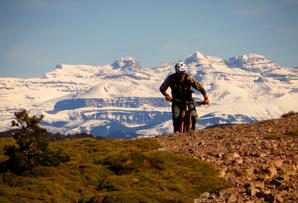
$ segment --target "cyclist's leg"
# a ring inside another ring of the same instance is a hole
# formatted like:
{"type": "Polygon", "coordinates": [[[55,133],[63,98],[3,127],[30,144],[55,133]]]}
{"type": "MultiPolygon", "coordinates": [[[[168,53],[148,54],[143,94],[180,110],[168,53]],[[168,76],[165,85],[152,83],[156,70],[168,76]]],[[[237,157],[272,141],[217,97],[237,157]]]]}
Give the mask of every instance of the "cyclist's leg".
{"type": "Polygon", "coordinates": [[[184,131],[186,132],[190,130],[191,126],[190,127],[191,123],[191,120],[190,115],[189,106],[186,106],[185,115],[184,121],[185,123],[184,131]]]}
{"type": "Polygon", "coordinates": [[[180,131],[180,126],[181,124],[180,119],[181,121],[180,117],[181,109],[180,111],[179,105],[173,103],[172,106],[172,116],[174,131],[174,133],[180,131]]]}
{"type": "Polygon", "coordinates": [[[185,121],[186,119],[187,114],[186,116],[186,110],[182,109],[180,109],[181,113],[180,118],[180,131],[181,133],[185,132],[185,131],[187,124],[185,121]]]}
{"type": "Polygon", "coordinates": [[[190,113],[192,125],[191,123],[191,130],[195,130],[197,119],[198,115],[195,107],[195,104],[191,104],[190,110],[191,109],[190,113]]]}
{"type": "Polygon", "coordinates": [[[191,130],[195,130],[195,128],[197,120],[197,116],[191,116],[192,124],[191,130]]]}

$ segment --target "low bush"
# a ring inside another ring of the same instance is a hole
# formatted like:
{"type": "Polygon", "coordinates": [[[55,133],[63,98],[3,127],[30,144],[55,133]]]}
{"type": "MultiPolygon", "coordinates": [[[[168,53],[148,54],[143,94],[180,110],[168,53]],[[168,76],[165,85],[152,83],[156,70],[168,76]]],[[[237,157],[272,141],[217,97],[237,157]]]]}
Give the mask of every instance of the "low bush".
{"type": "Polygon", "coordinates": [[[39,124],[43,118],[43,116],[38,117],[34,116],[30,117],[25,109],[21,111],[15,113],[16,119],[12,121],[12,127],[17,127],[21,129],[15,132],[13,136],[16,142],[16,145],[8,145],[4,146],[4,155],[9,157],[2,165],[5,170],[9,169],[15,173],[19,174],[25,171],[33,168],[40,165],[49,166],[56,166],[62,162],[66,162],[69,160],[69,156],[60,151],[55,152],[48,149],[48,141],[44,135],[48,132],[43,128],[39,127],[38,123],[39,124]]]}

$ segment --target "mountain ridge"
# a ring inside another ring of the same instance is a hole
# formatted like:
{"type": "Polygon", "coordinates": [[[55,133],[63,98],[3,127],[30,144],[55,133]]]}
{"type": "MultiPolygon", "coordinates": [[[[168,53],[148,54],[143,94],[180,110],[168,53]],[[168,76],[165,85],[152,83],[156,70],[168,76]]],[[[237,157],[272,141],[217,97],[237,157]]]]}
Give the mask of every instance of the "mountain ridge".
{"type": "MultiPolygon", "coordinates": [[[[131,133],[135,136],[149,135],[145,132],[151,132],[151,136],[161,135],[172,131],[170,111],[169,104],[163,103],[160,107],[153,104],[164,98],[159,91],[159,87],[167,75],[174,73],[174,63],[165,64],[151,68],[142,67],[140,62],[132,57],[123,57],[110,64],[98,66],[59,64],[54,70],[49,72],[42,78],[23,79],[13,78],[0,78],[0,95],[2,96],[0,112],[0,130],[3,131],[9,127],[8,119],[13,118],[13,113],[21,108],[26,108],[35,113],[44,114],[47,128],[55,132],[60,131],[64,133],[89,133],[95,129],[101,129],[96,131],[96,135],[108,136],[112,135],[111,129],[115,129],[115,133],[123,132],[123,134],[131,133]],[[73,103],[80,102],[85,105],[78,108],[69,105],[66,110],[54,111],[55,105],[64,100],[73,103]],[[124,108],[133,97],[141,100],[146,98],[151,101],[145,105],[141,104],[132,108],[124,108]],[[143,118],[157,113],[160,117],[150,117],[147,123],[143,118]],[[103,99],[97,106],[92,105],[92,101],[103,99]],[[135,118],[135,124],[123,122],[135,118]],[[124,107],[119,108],[119,100],[124,107]],[[114,101],[108,102],[109,106],[105,105],[109,99],[114,101]],[[132,124],[140,127],[132,128],[132,124]]],[[[298,75],[297,70],[283,67],[272,62],[264,56],[257,54],[248,54],[233,58],[238,62],[227,65],[228,60],[214,56],[207,56],[200,52],[196,52],[182,59],[187,65],[189,73],[202,83],[208,93],[211,104],[198,109],[202,122],[197,125],[201,128],[216,124],[234,122],[244,122],[278,117],[283,114],[290,111],[298,111],[298,107],[296,103],[298,99],[298,75]],[[256,70],[252,72],[249,66],[253,66],[256,70]]],[[[202,99],[199,92],[195,99],[202,99]]]]}

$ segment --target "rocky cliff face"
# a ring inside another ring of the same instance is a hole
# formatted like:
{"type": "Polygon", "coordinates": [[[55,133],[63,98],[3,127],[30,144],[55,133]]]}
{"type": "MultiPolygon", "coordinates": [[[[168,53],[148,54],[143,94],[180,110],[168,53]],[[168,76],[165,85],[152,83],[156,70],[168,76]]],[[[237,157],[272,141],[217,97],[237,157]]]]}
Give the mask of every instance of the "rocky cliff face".
{"type": "Polygon", "coordinates": [[[298,202],[298,113],[290,113],[279,119],[245,124],[226,125],[192,132],[188,134],[182,134],[170,135],[157,138],[165,149],[181,153],[189,154],[213,164],[217,167],[220,176],[224,177],[231,183],[231,187],[218,193],[212,194],[206,193],[201,195],[195,202],[244,202],[248,203],[257,202],[298,202]]]}
{"type": "Polygon", "coordinates": [[[84,107],[114,107],[133,108],[142,108],[140,107],[148,108],[152,107],[153,108],[163,108],[170,107],[170,104],[163,98],[157,98],[151,97],[147,98],[129,97],[117,97],[119,98],[93,99],[86,99],[82,98],[76,99],[72,99],[62,100],[56,103],[54,107],[54,111],[61,111],[69,109],[78,109],[84,107]]]}

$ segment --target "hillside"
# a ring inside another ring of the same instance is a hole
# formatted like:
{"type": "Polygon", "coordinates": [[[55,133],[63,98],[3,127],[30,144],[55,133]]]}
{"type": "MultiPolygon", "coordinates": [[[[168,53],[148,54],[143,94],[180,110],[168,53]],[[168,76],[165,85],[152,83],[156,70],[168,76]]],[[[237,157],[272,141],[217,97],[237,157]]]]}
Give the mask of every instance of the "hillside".
{"type": "MultiPolygon", "coordinates": [[[[86,138],[78,139],[67,139],[63,141],[52,142],[50,148],[55,150],[59,149],[70,156],[70,161],[55,167],[43,166],[39,166],[17,175],[9,171],[4,171],[0,170],[0,203],[23,202],[58,202],[98,203],[119,202],[129,203],[150,202],[185,202],[190,203],[201,194],[205,192],[215,192],[228,186],[227,182],[222,178],[218,177],[218,173],[213,166],[195,158],[193,156],[178,154],[161,150],[158,142],[153,139],[121,140],[86,138]]],[[[13,138],[0,138],[0,164],[8,158],[2,154],[4,145],[9,145],[14,144],[13,138]]]]}
{"type": "Polygon", "coordinates": [[[162,136],[157,138],[165,150],[192,155],[213,165],[217,168],[221,176],[233,184],[231,188],[223,190],[218,193],[205,193],[195,202],[256,202],[256,200],[262,200],[266,202],[298,202],[298,113],[289,113],[281,118],[246,124],[225,125],[201,130],[182,135],[174,135],[162,136]]]}
{"type": "MultiPolygon", "coordinates": [[[[63,141],[50,142],[50,149],[61,149],[71,157],[71,161],[55,167],[38,167],[17,176],[8,171],[0,173],[0,193],[2,202],[113,202],[121,200],[125,202],[191,202],[195,199],[195,203],[206,202],[298,202],[298,113],[289,113],[280,118],[246,124],[220,125],[188,133],[183,135],[173,134],[152,138],[130,140],[82,138],[72,139],[67,138],[63,141]]],[[[14,140],[9,137],[2,137],[0,141],[0,163],[8,158],[2,154],[4,145],[14,144],[14,140]]]]}

